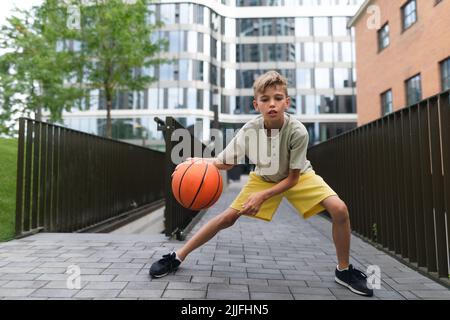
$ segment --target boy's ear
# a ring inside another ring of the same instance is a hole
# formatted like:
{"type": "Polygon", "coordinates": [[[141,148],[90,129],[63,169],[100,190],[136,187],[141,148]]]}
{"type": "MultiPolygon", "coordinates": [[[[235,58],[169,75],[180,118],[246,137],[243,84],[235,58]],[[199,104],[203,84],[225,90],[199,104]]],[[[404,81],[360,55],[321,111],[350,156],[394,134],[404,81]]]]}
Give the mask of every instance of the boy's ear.
{"type": "Polygon", "coordinates": [[[253,105],[255,109],[255,110],[259,111],[259,109],[256,99],[253,99],[253,105]]]}
{"type": "Polygon", "coordinates": [[[287,96],[286,100],[287,108],[288,109],[289,108],[291,104],[291,100],[290,96],[287,96]]]}

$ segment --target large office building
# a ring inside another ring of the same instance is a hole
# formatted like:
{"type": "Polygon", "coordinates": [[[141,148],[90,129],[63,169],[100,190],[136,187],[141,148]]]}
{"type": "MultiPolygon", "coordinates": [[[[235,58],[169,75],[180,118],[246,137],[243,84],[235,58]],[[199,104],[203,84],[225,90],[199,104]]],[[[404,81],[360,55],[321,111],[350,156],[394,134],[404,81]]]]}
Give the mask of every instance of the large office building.
{"type": "Polygon", "coordinates": [[[354,27],[356,38],[356,62],[358,81],[357,89],[358,121],[361,125],[377,119],[389,113],[414,104],[424,99],[446,90],[450,90],[450,0],[366,0],[350,22],[350,26],[354,27]],[[369,10],[372,5],[377,11],[369,10]],[[374,14],[379,14],[375,21],[374,14]]]}
{"type": "MultiPolygon", "coordinates": [[[[156,12],[151,21],[162,20],[165,26],[154,34],[154,39],[163,38],[169,41],[168,50],[161,55],[174,61],[146,71],[159,79],[143,92],[120,92],[114,102],[112,113],[113,123],[113,134],[115,138],[148,145],[161,144],[162,134],[158,132],[154,117],[173,116],[186,127],[196,124],[196,135],[204,141],[209,139],[211,123],[214,118],[214,105],[219,110],[218,118],[222,128],[238,128],[255,116],[252,104],[253,96],[252,85],[257,76],[268,70],[277,70],[289,80],[288,92],[293,102],[289,112],[305,124],[309,131],[311,144],[316,143],[355,127],[357,123],[356,107],[354,35],[347,25],[351,17],[357,12],[362,0],[211,0],[174,1],[162,0],[149,4],[149,10],[156,12]]],[[[64,114],[65,124],[73,128],[97,134],[103,134],[105,130],[105,105],[102,92],[93,92],[83,111],[75,110],[64,114]]]]}

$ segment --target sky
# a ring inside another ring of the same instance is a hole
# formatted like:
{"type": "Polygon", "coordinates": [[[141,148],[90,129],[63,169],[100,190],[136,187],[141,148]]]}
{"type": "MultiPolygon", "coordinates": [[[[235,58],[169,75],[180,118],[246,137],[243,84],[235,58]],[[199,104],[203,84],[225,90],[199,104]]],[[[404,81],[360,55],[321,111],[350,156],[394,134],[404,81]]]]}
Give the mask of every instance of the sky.
{"type": "Polygon", "coordinates": [[[0,25],[3,25],[6,21],[6,17],[10,16],[13,12],[12,11],[16,6],[21,9],[30,9],[33,5],[40,4],[44,1],[42,0],[1,0],[0,3],[0,25]]]}

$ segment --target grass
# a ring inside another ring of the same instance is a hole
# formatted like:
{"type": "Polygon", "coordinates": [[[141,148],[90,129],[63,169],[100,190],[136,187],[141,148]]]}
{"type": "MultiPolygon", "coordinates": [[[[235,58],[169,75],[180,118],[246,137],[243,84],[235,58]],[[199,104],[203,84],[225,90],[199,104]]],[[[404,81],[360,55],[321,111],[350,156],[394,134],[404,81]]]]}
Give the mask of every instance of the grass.
{"type": "Polygon", "coordinates": [[[17,163],[17,139],[6,139],[0,138],[0,241],[4,241],[12,239],[14,237],[15,225],[16,179],[17,163]]]}

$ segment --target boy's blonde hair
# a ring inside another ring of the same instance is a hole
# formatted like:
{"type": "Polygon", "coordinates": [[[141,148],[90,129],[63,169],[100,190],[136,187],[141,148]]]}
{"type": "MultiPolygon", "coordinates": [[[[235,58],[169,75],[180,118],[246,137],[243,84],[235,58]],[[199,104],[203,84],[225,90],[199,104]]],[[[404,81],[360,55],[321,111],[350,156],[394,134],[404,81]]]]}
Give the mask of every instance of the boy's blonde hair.
{"type": "Polygon", "coordinates": [[[286,96],[288,95],[287,90],[287,79],[274,70],[267,72],[260,76],[256,79],[253,85],[255,99],[258,93],[263,93],[268,87],[275,86],[281,86],[282,88],[285,92],[286,96]]]}

